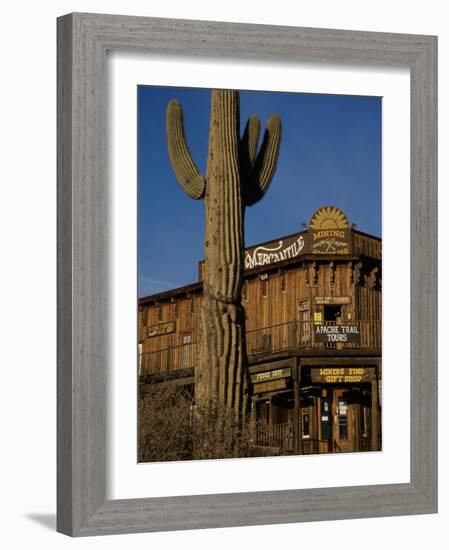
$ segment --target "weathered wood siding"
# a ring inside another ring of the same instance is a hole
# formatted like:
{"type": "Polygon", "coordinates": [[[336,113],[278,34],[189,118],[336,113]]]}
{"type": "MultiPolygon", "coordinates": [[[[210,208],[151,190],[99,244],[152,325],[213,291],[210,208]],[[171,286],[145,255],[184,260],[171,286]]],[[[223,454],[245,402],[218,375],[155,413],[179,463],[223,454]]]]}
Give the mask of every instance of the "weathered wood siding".
{"type": "MultiPolygon", "coordinates": [[[[285,349],[298,340],[303,326],[300,305],[307,310],[309,330],[311,330],[315,312],[323,311],[323,305],[316,302],[326,297],[343,298],[348,302],[341,304],[341,322],[361,321],[362,346],[379,348],[381,332],[381,282],[380,241],[354,232],[354,246],[359,254],[346,257],[315,257],[308,256],[294,264],[278,268],[270,264],[265,271],[246,272],[242,301],[245,310],[247,339],[253,348],[263,349],[264,343],[269,341],[269,350],[285,349]]],[[[139,341],[141,345],[141,374],[178,370],[194,366],[196,355],[196,343],[200,340],[201,306],[202,299],[201,290],[189,296],[177,296],[174,290],[172,297],[158,303],[146,303],[139,307],[139,341]],[[149,337],[149,331],[170,322],[176,323],[176,331],[149,337]]]]}

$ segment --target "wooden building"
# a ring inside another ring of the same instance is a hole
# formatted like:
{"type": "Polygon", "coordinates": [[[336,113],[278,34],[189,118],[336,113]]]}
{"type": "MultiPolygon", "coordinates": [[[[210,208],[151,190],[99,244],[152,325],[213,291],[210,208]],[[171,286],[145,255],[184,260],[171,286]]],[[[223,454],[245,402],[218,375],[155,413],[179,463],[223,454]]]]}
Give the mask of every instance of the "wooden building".
{"type": "MultiPolygon", "coordinates": [[[[306,229],[298,233],[248,248],[245,252],[245,268],[242,298],[246,316],[246,341],[249,364],[250,387],[255,444],[272,448],[283,454],[290,453],[300,454],[381,450],[381,239],[355,229],[341,210],[329,206],[318,209],[313,215],[306,229]]],[[[174,383],[192,385],[200,332],[203,263],[199,262],[199,281],[190,285],[140,299],[138,318],[139,350],[139,372],[141,385],[170,380],[174,383]]]]}

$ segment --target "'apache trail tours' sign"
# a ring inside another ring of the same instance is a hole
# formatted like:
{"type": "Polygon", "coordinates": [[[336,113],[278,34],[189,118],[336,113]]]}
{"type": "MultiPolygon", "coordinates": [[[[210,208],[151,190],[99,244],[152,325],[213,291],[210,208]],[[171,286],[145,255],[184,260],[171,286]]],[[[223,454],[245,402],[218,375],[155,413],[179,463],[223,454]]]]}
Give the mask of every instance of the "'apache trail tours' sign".
{"type": "Polygon", "coordinates": [[[360,343],[360,335],[359,326],[356,324],[349,325],[329,324],[330,325],[323,324],[319,324],[314,327],[315,342],[336,343],[360,343]]]}

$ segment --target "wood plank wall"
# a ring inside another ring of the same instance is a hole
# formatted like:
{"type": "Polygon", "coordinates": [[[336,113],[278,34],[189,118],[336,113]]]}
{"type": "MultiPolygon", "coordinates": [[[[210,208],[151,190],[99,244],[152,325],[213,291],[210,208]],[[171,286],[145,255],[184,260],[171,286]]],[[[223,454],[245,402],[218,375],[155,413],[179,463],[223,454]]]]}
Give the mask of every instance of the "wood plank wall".
{"type": "MultiPolygon", "coordinates": [[[[317,297],[347,297],[350,303],[342,305],[342,321],[365,320],[381,320],[381,241],[353,231],[353,246],[358,258],[352,255],[351,259],[317,256],[316,260],[310,257],[293,265],[278,269],[272,265],[267,267],[267,272],[248,273],[245,278],[242,301],[246,315],[246,332],[300,320],[299,308],[300,303],[309,304],[309,320],[313,321],[313,313],[323,308],[314,304],[317,297]]],[[[139,305],[138,320],[138,332],[141,351],[144,355],[198,342],[201,336],[201,292],[194,292],[190,296],[173,294],[172,298],[159,303],[147,303],[139,305]],[[167,334],[149,337],[149,330],[170,321],[176,323],[176,330],[167,334]]],[[[174,367],[189,366],[192,357],[177,349],[176,356],[167,352],[161,360],[160,372],[174,367]]],[[[143,372],[154,369],[148,363],[143,372]]],[[[371,341],[375,346],[377,336],[373,335],[371,341]]],[[[286,338],[285,334],[278,337],[286,338]]]]}

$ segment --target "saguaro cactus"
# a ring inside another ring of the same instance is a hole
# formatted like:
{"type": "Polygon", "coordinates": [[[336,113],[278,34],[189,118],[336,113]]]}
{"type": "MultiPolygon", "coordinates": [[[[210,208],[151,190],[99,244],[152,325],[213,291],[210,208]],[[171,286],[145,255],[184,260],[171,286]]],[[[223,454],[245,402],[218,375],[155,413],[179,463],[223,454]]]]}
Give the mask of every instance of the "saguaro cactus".
{"type": "Polygon", "coordinates": [[[189,196],[195,199],[204,199],[206,219],[205,246],[205,271],[203,285],[202,336],[200,344],[199,362],[195,369],[195,403],[201,408],[230,409],[240,417],[245,415],[248,402],[246,396],[247,362],[244,331],[245,317],[241,302],[244,244],[244,209],[260,200],[270,185],[278,159],[281,129],[280,117],[274,115],[269,119],[262,144],[258,155],[257,150],[260,128],[258,117],[250,117],[241,138],[240,129],[239,95],[237,91],[223,90],[212,90],[208,154],[206,176],[201,175],[192,158],[184,136],[183,118],[181,105],[175,99],[169,103],[167,110],[167,131],[168,149],[173,169],[179,182],[189,196]]]}

